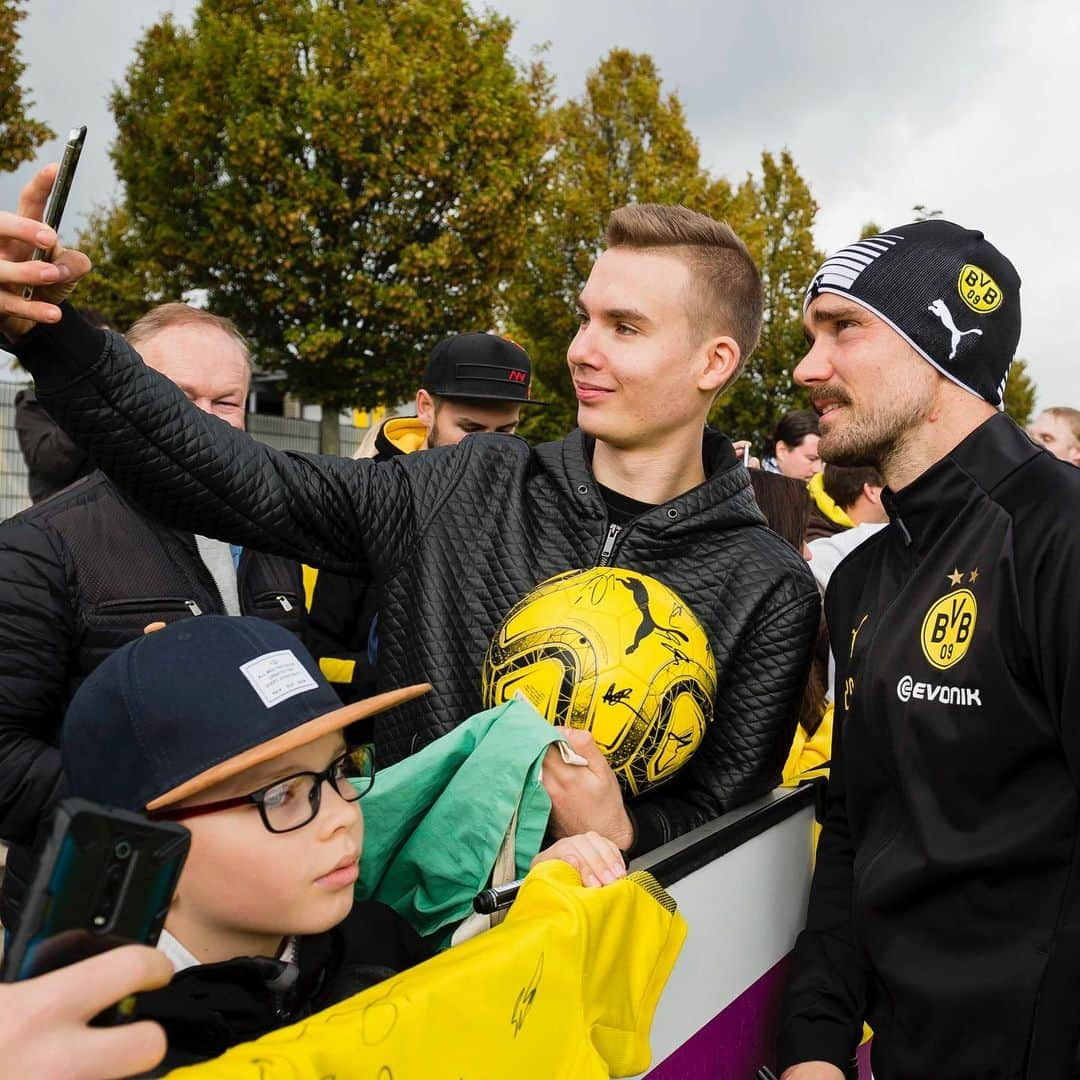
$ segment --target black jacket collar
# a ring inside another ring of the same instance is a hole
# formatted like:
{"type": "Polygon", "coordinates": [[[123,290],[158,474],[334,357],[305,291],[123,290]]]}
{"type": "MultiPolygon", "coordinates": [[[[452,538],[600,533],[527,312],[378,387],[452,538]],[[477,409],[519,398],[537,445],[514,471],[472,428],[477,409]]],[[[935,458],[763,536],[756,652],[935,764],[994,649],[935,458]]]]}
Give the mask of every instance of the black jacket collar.
{"type": "Polygon", "coordinates": [[[1013,471],[1041,452],[1007,415],[999,414],[984,422],[951,451],[898,493],[885,488],[882,498],[891,522],[896,526],[907,544],[922,554],[956,518],[961,509],[971,500],[993,492],[1013,471]]]}
{"type": "MultiPolygon", "coordinates": [[[[748,472],[739,465],[730,441],[724,434],[707,427],[703,431],[702,453],[706,479],[703,483],[646,513],[637,520],[635,527],[655,532],[686,528],[709,528],[764,524],[765,520],[754,500],[748,472]]],[[[607,511],[591,466],[595,440],[576,428],[563,440],[538,446],[534,451],[539,465],[548,472],[567,498],[578,505],[582,516],[605,520],[607,511]]]]}

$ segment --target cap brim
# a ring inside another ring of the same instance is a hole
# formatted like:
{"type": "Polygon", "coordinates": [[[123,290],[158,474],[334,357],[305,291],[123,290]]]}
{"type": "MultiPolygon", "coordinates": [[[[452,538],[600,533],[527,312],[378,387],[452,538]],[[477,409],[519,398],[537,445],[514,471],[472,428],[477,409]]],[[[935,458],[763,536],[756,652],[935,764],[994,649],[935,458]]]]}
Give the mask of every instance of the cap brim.
{"type": "Polygon", "coordinates": [[[476,401],[494,401],[523,406],[550,406],[550,402],[533,399],[523,399],[514,397],[491,394],[473,393],[466,394],[456,391],[452,392],[439,390],[424,386],[423,389],[444,399],[463,402],[476,401]]]}
{"type": "Polygon", "coordinates": [[[327,734],[340,730],[354,722],[377,714],[423,695],[433,689],[431,683],[423,683],[386,692],[326,713],[215,765],[147,803],[146,810],[153,811],[162,809],[209,788],[247,769],[316,740],[327,734]]]}

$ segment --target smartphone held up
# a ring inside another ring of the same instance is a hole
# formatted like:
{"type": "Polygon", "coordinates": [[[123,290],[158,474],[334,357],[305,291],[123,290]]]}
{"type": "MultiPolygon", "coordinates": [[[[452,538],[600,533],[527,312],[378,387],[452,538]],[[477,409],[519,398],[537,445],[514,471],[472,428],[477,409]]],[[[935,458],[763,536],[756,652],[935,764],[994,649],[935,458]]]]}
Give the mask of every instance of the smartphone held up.
{"type": "Polygon", "coordinates": [[[52,835],[42,855],[24,905],[19,925],[4,958],[3,982],[34,977],[123,944],[156,945],[191,841],[186,828],[169,822],[152,822],[138,814],[103,807],[82,799],[70,798],[61,801],[54,818],[52,835]]]}
{"type": "MultiPolygon", "coordinates": [[[[86,125],[70,130],[59,167],[46,204],[43,222],[55,231],[59,229],[87,132],[86,125]]],[[[51,256],[49,250],[41,247],[35,249],[31,257],[32,261],[48,260],[51,256]]],[[[33,286],[25,286],[22,295],[24,301],[32,298],[33,286]]]]}

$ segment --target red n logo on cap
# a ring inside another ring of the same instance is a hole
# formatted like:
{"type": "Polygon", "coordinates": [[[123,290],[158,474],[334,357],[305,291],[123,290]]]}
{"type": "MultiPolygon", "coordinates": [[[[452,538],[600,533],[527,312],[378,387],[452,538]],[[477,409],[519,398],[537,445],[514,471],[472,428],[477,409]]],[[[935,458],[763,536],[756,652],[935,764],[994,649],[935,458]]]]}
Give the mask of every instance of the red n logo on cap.
{"type": "Polygon", "coordinates": [[[528,380],[528,376],[525,371],[516,369],[509,369],[507,375],[508,381],[518,383],[526,383],[528,380]]]}

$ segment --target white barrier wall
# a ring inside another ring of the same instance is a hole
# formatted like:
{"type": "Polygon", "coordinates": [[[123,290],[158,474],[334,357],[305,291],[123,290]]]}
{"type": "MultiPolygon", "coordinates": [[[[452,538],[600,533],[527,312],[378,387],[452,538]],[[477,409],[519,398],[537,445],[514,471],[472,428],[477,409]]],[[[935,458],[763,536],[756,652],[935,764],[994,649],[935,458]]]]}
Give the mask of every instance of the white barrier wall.
{"type": "Polygon", "coordinates": [[[689,926],[689,935],[660,1001],[652,1028],[653,1069],[647,1074],[652,1080],[751,1080],[761,1064],[772,1064],[777,1014],[786,976],[787,958],[804,923],[812,868],[813,792],[807,790],[779,791],[697,830],[635,862],[633,869],[650,869],[673,896],[689,926]],[[719,848],[722,853],[705,862],[719,848]]]}

